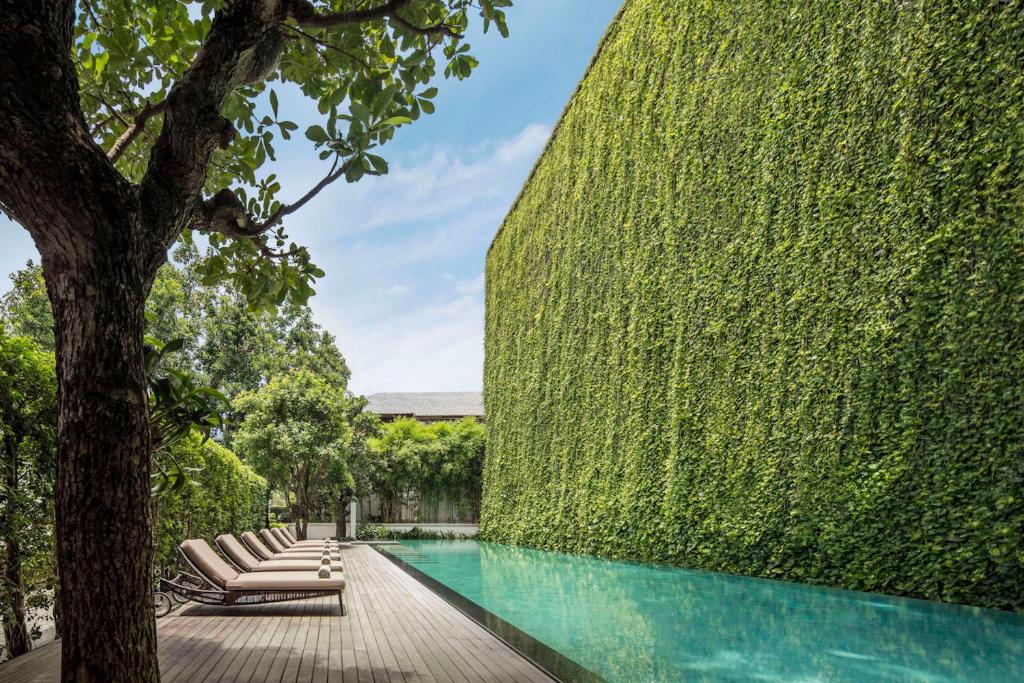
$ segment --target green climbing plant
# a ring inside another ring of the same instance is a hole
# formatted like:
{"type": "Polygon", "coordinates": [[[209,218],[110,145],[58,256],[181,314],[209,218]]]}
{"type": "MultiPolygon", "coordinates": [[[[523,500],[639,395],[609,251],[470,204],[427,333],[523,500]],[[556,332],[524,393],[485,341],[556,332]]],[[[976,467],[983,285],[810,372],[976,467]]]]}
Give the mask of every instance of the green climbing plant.
{"type": "Polygon", "coordinates": [[[1024,17],[1013,3],[920,0],[898,3],[776,1],[732,2],[629,0],[616,20],[488,254],[485,383],[489,431],[481,535],[489,540],[1004,608],[1024,610],[1024,169],[1024,17]]]}

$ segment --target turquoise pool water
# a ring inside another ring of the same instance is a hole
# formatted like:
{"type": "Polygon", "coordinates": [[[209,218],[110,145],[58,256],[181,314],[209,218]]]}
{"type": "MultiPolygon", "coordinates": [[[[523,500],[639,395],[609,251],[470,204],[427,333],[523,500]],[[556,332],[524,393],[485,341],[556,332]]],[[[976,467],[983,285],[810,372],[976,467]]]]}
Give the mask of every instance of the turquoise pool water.
{"type": "Polygon", "coordinates": [[[609,681],[693,681],[706,682],[775,681],[788,683],[925,681],[932,683],[959,681],[1005,683],[1024,680],[1024,615],[668,567],[614,561],[471,541],[405,541],[383,549],[609,681]]]}

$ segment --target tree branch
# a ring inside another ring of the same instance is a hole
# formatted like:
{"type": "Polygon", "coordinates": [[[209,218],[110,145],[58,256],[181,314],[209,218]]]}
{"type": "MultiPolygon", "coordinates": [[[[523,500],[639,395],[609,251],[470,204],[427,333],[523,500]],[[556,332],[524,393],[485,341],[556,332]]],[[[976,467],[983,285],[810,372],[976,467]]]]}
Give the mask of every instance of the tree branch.
{"type": "Polygon", "coordinates": [[[247,239],[254,239],[262,235],[282,221],[284,217],[298,210],[325,188],[343,175],[356,157],[353,157],[339,167],[337,158],[326,176],[293,204],[280,206],[267,220],[260,223],[253,221],[241,201],[230,189],[223,189],[211,198],[200,203],[199,218],[204,225],[197,226],[198,230],[208,232],[218,232],[234,238],[247,239]]]}
{"type": "Polygon", "coordinates": [[[297,201],[288,205],[281,205],[267,220],[260,224],[261,232],[265,232],[281,222],[284,217],[300,209],[326,187],[344,175],[351,165],[358,157],[353,156],[339,167],[337,156],[330,172],[297,201]]]}
{"type": "Polygon", "coordinates": [[[334,50],[348,57],[362,66],[369,71],[372,70],[370,64],[342,48],[326,42],[296,27],[289,24],[284,24],[285,28],[289,29],[299,36],[304,37],[323,47],[334,50]]]}
{"type": "Polygon", "coordinates": [[[417,34],[435,37],[447,36],[460,39],[462,35],[443,22],[434,26],[420,27],[413,24],[399,15],[397,10],[411,4],[411,0],[391,0],[379,6],[357,10],[334,12],[317,12],[309,0],[297,0],[291,14],[300,25],[315,28],[330,28],[361,23],[373,20],[387,18],[406,30],[417,34]]]}
{"type": "MultiPolygon", "coordinates": [[[[339,166],[337,156],[329,172],[315,185],[294,203],[286,205],[282,205],[263,222],[253,221],[240,199],[229,189],[223,189],[211,198],[200,203],[198,220],[203,224],[194,228],[202,232],[218,232],[237,239],[256,239],[283,221],[285,217],[299,210],[316,196],[325,188],[346,174],[351,165],[361,157],[353,156],[339,166]]],[[[263,244],[260,251],[269,258],[284,258],[292,255],[298,251],[274,252],[263,244]]],[[[374,170],[366,170],[364,175],[382,175],[374,170]]]]}
{"type": "Polygon", "coordinates": [[[297,0],[292,10],[292,15],[300,25],[316,28],[329,28],[366,22],[391,16],[397,8],[409,4],[412,0],[391,0],[379,6],[357,10],[318,13],[308,0],[297,0]]]}
{"type": "MultiPolygon", "coordinates": [[[[215,148],[227,148],[235,134],[233,124],[219,114],[224,102],[233,90],[243,84],[260,81],[275,68],[283,48],[283,38],[280,30],[291,4],[286,0],[233,0],[218,11],[208,34],[191,65],[172,88],[164,104],[162,129],[152,149],[148,167],[140,187],[140,195],[147,226],[151,226],[154,243],[153,259],[162,261],[167,249],[184,227],[198,215],[205,216],[211,207],[201,206],[201,191],[206,178],[206,170],[215,148]]],[[[246,233],[251,222],[247,218],[230,230],[246,233]]],[[[220,205],[215,213],[223,219],[227,206],[220,205]]]]}
{"type": "Polygon", "coordinates": [[[163,112],[165,105],[165,101],[145,105],[134,118],[128,127],[114,143],[107,153],[107,157],[114,163],[134,140],[144,129],[146,122],[151,118],[157,114],[163,112]]]}
{"type": "Polygon", "coordinates": [[[260,249],[261,253],[265,258],[276,259],[284,259],[304,251],[302,248],[298,248],[284,252],[276,252],[265,245],[261,245],[260,249]]]}
{"type": "Polygon", "coordinates": [[[404,19],[396,12],[389,16],[393,21],[406,30],[410,32],[435,38],[446,36],[458,39],[462,39],[462,35],[443,22],[434,26],[426,27],[419,27],[404,19]]]}

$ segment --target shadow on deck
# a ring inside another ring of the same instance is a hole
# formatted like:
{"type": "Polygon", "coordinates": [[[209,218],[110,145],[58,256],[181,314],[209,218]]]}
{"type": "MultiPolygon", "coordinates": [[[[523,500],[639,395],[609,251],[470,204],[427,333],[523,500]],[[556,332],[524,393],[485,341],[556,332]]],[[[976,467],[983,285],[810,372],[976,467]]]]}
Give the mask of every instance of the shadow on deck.
{"type": "MultiPolygon", "coordinates": [[[[158,622],[161,679],[164,683],[191,681],[366,681],[372,683],[395,681],[547,681],[549,677],[512,649],[367,546],[358,545],[344,551],[347,616],[342,616],[336,599],[325,597],[290,603],[227,607],[185,605],[158,622]]],[[[61,648],[58,641],[0,666],[0,683],[58,680],[61,648]]]]}

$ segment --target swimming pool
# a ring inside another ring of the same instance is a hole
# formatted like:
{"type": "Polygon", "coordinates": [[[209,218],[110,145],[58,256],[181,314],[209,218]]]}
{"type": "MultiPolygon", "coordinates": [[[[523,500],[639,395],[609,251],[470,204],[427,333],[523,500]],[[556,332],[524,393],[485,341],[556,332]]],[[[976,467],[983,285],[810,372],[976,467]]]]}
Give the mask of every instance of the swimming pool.
{"type": "Polygon", "coordinates": [[[622,562],[472,541],[407,541],[380,548],[607,681],[697,681],[711,683],[750,681],[810,682],[925,681],[931,683],[1024,681],[1024,615],[647,564],[622,562]]]}

